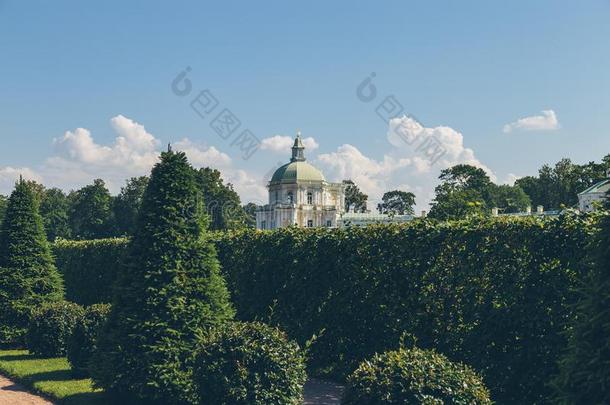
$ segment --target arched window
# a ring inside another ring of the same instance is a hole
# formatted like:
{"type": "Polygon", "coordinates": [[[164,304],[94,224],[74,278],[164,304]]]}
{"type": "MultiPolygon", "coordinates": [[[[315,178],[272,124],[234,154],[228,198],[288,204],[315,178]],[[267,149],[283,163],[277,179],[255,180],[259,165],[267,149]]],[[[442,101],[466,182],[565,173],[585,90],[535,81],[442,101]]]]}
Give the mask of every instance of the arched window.
{"type": "Polygon", "coordinates": [[[289,204],[293,204],[294,201],[293,194],[290,190],[287,194],[287,199],[289,204]]]}
{"type": "Polygon", "coordinates": [[[307,204],[313,204],[313,193],[311,192],[307,192],[307,204]]]}

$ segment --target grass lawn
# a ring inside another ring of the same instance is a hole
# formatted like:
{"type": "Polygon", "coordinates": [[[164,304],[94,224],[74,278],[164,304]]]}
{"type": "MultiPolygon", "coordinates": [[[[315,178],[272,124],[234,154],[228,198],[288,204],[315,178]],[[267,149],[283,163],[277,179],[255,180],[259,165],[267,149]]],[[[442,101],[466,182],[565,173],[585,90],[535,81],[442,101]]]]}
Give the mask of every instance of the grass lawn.
{"type": "Polygon", "coordinates": [[[104,399],[103,391],[93,389],[90,379],[76,379],[71,375],[70,366],[66,358],[39,358],[29,354],[27,350],[0,350],[0,373],[45,396],[58,403],[72,405],[96,405],[109,404],[104,399]]]}

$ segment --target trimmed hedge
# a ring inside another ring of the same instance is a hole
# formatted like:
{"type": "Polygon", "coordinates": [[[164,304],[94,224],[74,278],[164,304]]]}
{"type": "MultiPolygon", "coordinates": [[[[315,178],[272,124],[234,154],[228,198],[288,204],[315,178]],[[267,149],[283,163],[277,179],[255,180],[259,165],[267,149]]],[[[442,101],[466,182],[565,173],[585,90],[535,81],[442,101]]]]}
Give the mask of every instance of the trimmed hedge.
{"type": "Polygon", "coordinates": [[[221,328],[202,344],[197,354],[194,371],[194,378],[200,405],[265,405],[269,404],[284,405],[300,405],[303,401],[303,387],[307,378],[304,354],[296,343],[289,341],[285,333],[275,328],[259,323],[232,323],[221,328]]]}
{"type": "Polygon", "coordinates": [[[124,238],[114,238],[86,241],[73,241],[59,240],[53,244],[53,249],[56,259],[57,266],[63,276],[67,300],[86,306],[98,303],[110,303],[112,299],[112,287],[120,270],[123,268],[122,259],[126,250],[128,239],[124,238]]]}
{"type": "Polygon", "coordinates": [[[79,321],[75,326],[67,342],[67,358],[70,363],[73,374],[78,377],[85,377],[89,375],[89,363],[96,349],[96,342],[98,334],[108,317],[111,308],[110,304],[95,304],[85,309],[83,315],[79,321]]]}
{"type": "Polygon", "coordinates": [[[469,367],[459,363],[452,363],[444,356],[433,351],[413,348],[387,352],[374,357],[361,363],[358,369],[350,375],[342,403],[346,405],[381,405],[424,404],[487,405],[492,403],[489,397],[489,392],[478,375],[469,367]]]}
{"type": "Polygon", "coordinates": [[[39,308],[34,310],[27,333],[26,340],[26,344],[30,353],[43,357],[60,357],[66,355],[67,341],[76,325],[82,318],[84,311],[80,305],[65,301],[46,304],[39,308]]]}
{"type": "MultiPolygon", "coordinates": [[[[319,335],[311,347],[309,366],[315,374],[345,378],[366,358],[393,349],[405,331],[414,334],[421,348],[434,348],[453,359],[470,365],[482,374],[496,402],[536,403],[551,395],[547,382],[557,373],[557,362],[561,351],[566,345],[566,321],[572,318],[581,263],[597,217],[568,214],[556,218],[506,217],[444,223],[417,220],[408,224],[339,229],[305,229],[291,228],[264,232],[252,230],[215,234],[219,257],[240,321],[267,320],[303,345],[314,335],[319,335]]],[[[105,267],[89,264],[85,253],[69,263],[72,269],[58,266],[64,274],[80,269],[102,274],[105,267]]],[[[107,268],[114,269],[125,246],[117,242],[107,252],[107,268]]],[[[110,283],[91,284],[77,286],[83,289],[109,288],[110,283]]],[[[75,284],[66,282],[69,296],[75,284]]]]}
{"type": "Polygon", "coordinates": [[[566,320],[571,318],[576,295],[574,291],[590,227],[588,217],[569,214],[553,219],[519,218],[492,218],[461,222],[439,223],[429,220],[412,222],[408,224],[344,229],[283,229],[271,232],[243,231],[218,240],[219,257],[241,320],[267,319],[302,345],[314,335],[319,336],[310,349],[310,367],[314,373],[343,378],[352,372],[362,360],[397,347],[402,333],[408,332],[414,335],[423,349],[434,348],[454,360],[468,364],[483,375],[495,401],[502,403],[537,403],[550,396],[549,380],[557,371],[557,361],[566,343],[566,320]]]}

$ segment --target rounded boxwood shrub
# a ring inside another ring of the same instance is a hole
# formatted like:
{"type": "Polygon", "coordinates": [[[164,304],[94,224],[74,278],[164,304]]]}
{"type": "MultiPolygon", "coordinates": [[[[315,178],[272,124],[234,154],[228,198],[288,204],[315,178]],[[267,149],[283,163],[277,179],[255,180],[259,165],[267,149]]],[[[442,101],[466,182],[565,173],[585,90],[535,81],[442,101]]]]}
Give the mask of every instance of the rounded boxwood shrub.
{"type": "Polygon", "coordinates": [[[106,321],[110,310],[110,304],[96,304],[86,308],[82,317],[75,327],[67,341],[67,358],[71,365],[72,371],[76,376],[83,377],[88,375],[89,362],[93,355],[96,349],[96,342],[98,333],[103,325],[106,321]]]}
{"type": "Polygon", "coordinates": [[[446,357],[433,351],[413,348],[387,352],[380,355],[376,355],[370,360],[365,361],[350,375],[342,403],[348,405],[411,404],[491,404],[488,391],[481,379],[471,368],[462,364],[450,362],[446,357]]]}
{"type": "Polygon", "coordinates": [[[57,357],[66,355],[66,351],[67,341],[75,326],[82,318],[84,311],[82,307],[70,302],[64,301],[44,305],[33,312],[26,338],[28,351],[33,354],[45,357],[57,357]]]}
{"type": "Polygon", "coordinates": [[[296,343],[288,340],[284,332],[272,327],[259,323],[231,323],[219,329],[201,345],[196,357],[194,371],[194,380],[200,404],[213,405],[246,404],[250,405],[265,404],[301,404],[303,399],[303,388],[306,378],[304,354],[296,343]]]}

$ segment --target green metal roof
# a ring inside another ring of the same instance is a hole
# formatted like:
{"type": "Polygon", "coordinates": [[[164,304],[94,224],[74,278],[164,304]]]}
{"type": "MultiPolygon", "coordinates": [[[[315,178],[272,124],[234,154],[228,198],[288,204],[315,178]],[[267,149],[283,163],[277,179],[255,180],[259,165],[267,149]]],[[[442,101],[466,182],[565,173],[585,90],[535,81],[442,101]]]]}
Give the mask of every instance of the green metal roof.
{"type": "Polygon", "coordinates": [[[606,179],[588,188],[580,193],[578,194],[580,195],[592,193],[607,193],[610,189],[610,179],[606,179]]]}
{"type": "Polygon", "coordinates": [[[315,167],[304,161],[295,161],[284,165],[277,169],[271,178],[271,182],[282,182],[305,181],[325,181],[323,174],[317,169],[315,167]]]}

